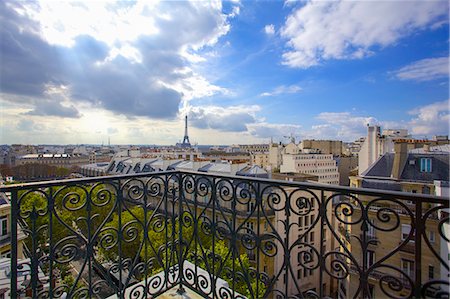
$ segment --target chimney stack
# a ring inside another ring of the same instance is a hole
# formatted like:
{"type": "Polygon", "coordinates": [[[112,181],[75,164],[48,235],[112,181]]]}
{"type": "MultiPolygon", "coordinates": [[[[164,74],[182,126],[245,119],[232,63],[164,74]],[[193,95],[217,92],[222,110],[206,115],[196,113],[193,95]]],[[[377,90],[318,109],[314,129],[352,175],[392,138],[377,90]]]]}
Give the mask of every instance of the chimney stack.
{"type": "Polygon", "coordinates": [[[407,141],[403,140],[400,140],[395,142],[394,147],[394,158],[391,176],[392,177],[399,180],[405,165],[407,161],[408,151],[408,145],[407,141]]]}

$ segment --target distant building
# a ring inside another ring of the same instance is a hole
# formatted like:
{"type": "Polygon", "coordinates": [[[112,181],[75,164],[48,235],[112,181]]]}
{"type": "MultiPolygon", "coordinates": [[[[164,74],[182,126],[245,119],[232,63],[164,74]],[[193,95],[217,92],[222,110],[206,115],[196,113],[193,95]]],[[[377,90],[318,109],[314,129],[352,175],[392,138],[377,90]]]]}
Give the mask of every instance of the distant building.
{"type": "Polygon", "coordinates": [[[242,144],[244,145],[239,145],[239,148],[241,152],[252,153],[268,153],[269,149],[269,144],[242,144]]]}
{"type": "Polygon", "coordinates": [[[393,130],[391,129],[385,130],[382,135],[380,126],[367,126],[367,136],[362,144],[358,155],[359,159],[358,164],[358,174],[361,174],[381,156],[386,153],[392,152],[394,149],[394,139],[403,139],[408,138],[408,134],[407,130],[393,130]]]}
{"type": "Polygon", "coordinates": [[[343,148],[342,141],[334,140],[313,140],[315,139],[310,140],[306,139],[301,141],[299,145],[300,150],[303,152],[308,149],[314,149],[318,150],[318,153],[325,154],[330,154],[334,156],[341,156],[343,151],[343,148]]]}
{"type": "Polygon", "coordinates": [[[267,169],[269,166],[269,153],[254,153],[252,154],[251,155],[251,161],[252,165],[256,165],[263,168],[267,169]]]}
{"type": "Polygon", "coordinates": [[[77,165],[80,166],[89,163],[89,155],[71,154],[28,154],[16,158],[16,165],[37,164],[42,164],[61,167],[68,167],[77,165]]]}
{"type": "Polygon", "coordinates": [[[338,168],[339,176],[339,185],[344,186],[349,186],[350,182],[350,176],[355,175],[357,170],[358,164],[358,157],[356,156],[350,155],[352,156],[344,156],[336,157],[334,158],[336,162],[338,168]]]}
{"type": "Polygon", "coordinates": [[[339,185],[339,174],[336,162],[333,158],[333,155],[313,154],[282,154],[282,163],[280,166],[280,173],[302,173],[306,174],[315,175],[318,177],[318,182],[321,183],[339,185]]]}

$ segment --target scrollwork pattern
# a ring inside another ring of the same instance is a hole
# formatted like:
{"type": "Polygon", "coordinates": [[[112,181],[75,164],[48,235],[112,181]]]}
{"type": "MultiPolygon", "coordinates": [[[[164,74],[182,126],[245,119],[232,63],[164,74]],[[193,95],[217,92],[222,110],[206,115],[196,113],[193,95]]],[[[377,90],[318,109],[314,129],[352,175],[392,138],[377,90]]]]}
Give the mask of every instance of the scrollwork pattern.
{"type": "Polygon", "coordinates": [[[448,282],[440,279],[426,280],[425,272],[421,272],[422,281],[415,281],[417,267],[408,261],[400,262],[405,252],[423,266],[423,258],[417,255],[417,248],[433,259],[430,263],[436,269],[449,267],[440,255],[440,246],[450,242],[448,230],[449,203],[438,198],[404,194],[319,185],[189,172],[168,172],[119,177],[53,182],[13,188],[16,225],[22,235],[27,260],[16,270],[26,278],[15,294],[24,293],[30,288],[40,287],[32,293],[34,297],[73,298],[107,297],[115,294],[127,298],[157,297],[169,289],[186,287],[197,291],[201,296],[225,299],[246,298],[321,298],[345,288],[351,298],[371,297],[370,281],[378,294],[394,298],[425,297],[448,298],[448,282]],[[387,252],[377,251],[390,233],[391,239],[398,239],[387,252]]]}

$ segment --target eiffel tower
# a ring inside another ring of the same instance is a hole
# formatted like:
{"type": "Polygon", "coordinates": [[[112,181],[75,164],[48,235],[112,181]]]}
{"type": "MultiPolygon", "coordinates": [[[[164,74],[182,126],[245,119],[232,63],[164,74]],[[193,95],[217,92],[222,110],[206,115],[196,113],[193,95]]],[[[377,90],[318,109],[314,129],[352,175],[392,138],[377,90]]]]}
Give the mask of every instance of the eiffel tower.
{"type": "Polygon", "coordinates": [[[188,129],[188,125],[187,114],[185,117],[185,131],[183,139],[183,142],[179,145],[182,147],[191,147],[190,140],[189,142],[188,129]]]}

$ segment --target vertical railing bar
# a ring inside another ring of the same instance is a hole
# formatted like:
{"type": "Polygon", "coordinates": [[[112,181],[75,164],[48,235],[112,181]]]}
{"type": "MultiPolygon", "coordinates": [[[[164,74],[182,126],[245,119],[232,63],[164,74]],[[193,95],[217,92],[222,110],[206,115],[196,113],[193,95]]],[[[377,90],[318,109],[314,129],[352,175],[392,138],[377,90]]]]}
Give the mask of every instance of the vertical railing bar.
{"type": "Polygon", "coordinates": [[[164,279],[166,286],[165,288],[168,289],[169,283],[169,266],[168,241],[169,236],[168,235],[168,208],[169,210],[168,204],[169,192],[172,192],[172,197],[174,197],[174,193],[173,189],[169,191],[169,182],[172,176],[168,176],[165,183],[167,184],[166,188],[167,192],[165,195],[164,206],[165,214],[164,212],[165,222],[165,231],[164,229],[165,237],[165,247],[164,249],[166,253],[164,256],[165,258],[165,266],[163,263],[164,274],[165,278],[164,279]]]}
{"type": "MultiPolygon", "coordinates": [[[[325,224],[325,213],[326,209],[325,202],[325,197],[324,192],[322,189],[321,192],[320,202],[318,203],[319,207],[319,211],[320,223],[319,220],[320,226],[320,238],[319,247],[320,245],[319,252],[320,252],[319,259],[319,293],[319,298],[324,298],[323,281],[323,274],[325,270],[325,261],[323,258],[324,255],[323,246],[325,236],[323,234],[323,228],[325,224]]],[[[314,196],[311,200],[315,200],[314,196]]]]}
{"type": "Polygon", "coordinates": [[[233,184],[231,184],[232,192],[232,242],[230,245],[230,247],[232,251],[232,270],[233,274],[232,287],[232,298],[236,297],[235,296],[235,289],[236,263],[236,258],[237,242],[236,221],[237,221],[236,216],[236,210],[237,200],[236,196],[237,190],[234,189],[233,184]]]}
{"type": "Polygon", "coordinates": [[[147,251],[148,233],[147,218],[148,200],[147,196],[148,194],[147,190],[148,186],[148,184],[151,184],[151,178],[146,182],[148,183],[142,183],[144,184],[143,188],[144,196],[144,228],[143,226],[144,234],[143,240],[144,242],[144,293],[144,298],[148,292],[148,286],[147,282],[148,276],[147,278],[148,266],[147,264],[148,260],[147,251]]]}
{"type": "Polygon", "coordinates": [[[11,298],[18,298],[17,289],[17,273],[18,269],[17,260],[18,256],[17,249],[18,245],[17,234],[17,222],[19,209],[18,204],[18,190],[14,190],[10,193],[12,194],[11,207],[11,265],[11,282],[10,280],[11,288],[11,298]]]}
{"type": "Polygon", "coordinates": [[[118,210],[118,236],[117,234],[118,242],[118,252],[119,274],[119,286],[118,288],[119,298],[124,298],[124,292],[122,292],[122,205],[123,191],[125,190],[125,186],[121,186],[121,183],[119,179],[118,184],[117,204],[118,210]]]}
{"type": "Polygon", "coordinates": [[[362,220],[361,224],[362,238],[362,270],[363,268],[362,274],[360,279],[362,287],[363,294],[363,298],[370,298],[369,287],[368,283],[367,260],[367,252],[368,248],[367,231],[364,227],[368,224],[366,222],[368,218],[368,209],[366,205],[362,210],[362,220]]]}
{"type": "Polygon", "coordinates": [[[38,228],[36,226],[37,219],[38,215],[38,211],[36,209],[36,205],[37,204],[33,203],[33,208],[31,213],[32,227],[31,231],[32,237],[32,248],[31,267],[30,271],[31,277],[31,282],[32,294],[33,298],[37,298],[37,281],[39,272],[38,271],[38,265],[37,248],[38,250],[37,243],[37,232],[38,228]]]}
{"type": "MultiPolygon", "coordinates": [[[[91,298],[93,293],[92,286],[92,257],[93,257],[92,253],[93,249],[92,244],[92,226],[91,213],[92,209],[91,202],[92,198],[91,197],[92,187],[90,190],[86,185],[85,189],[86,193],[86,197],[87,223],[87,232],[88,230],[87,246],[88,270],[88,297],[91,298]]],[[[80,274],[80,280],[81,278],[81,272],[80,274]]]]}
{"type": "Polygon", "coordinates": [[[421,246],[422,234],[424,230],[424,225],[422,215],[422,201],[418,199],[415,203],[416,210],[415,213],[415,221],[416,225],[415,237],[415,276],[414,291],[414,295],[417,299],[421,297],[421,288],[422,284],[421,273],[421,246]]]}
{"type": "Polygon", "coordinates": [[[53,245],[52,247],[53,241],[53,209],[54,203],[53,192],[53,188],[49,186],[49,193],[47,209],[49,214],[49,267],[49,279],[50,277],[49,285],[49,299],[53,298],[53,245]]]}
{"type": "Polygon", "coordinates": [[[215,271],[215,245],[216,223],[216,215],[215,217],[216,208],[215,204],[216,204],[216,182],[215,178],[213,178],[212,191],[211,197],[212,201],[212,222],[211,220],[212,226],[212,268],[211,281],[212,299],[216,298],[216,293],[215,295],[216,290],[215,271]]]}
{"type": "Polygon", "coordinates": [[[194,222],[193,220],[194,228],[193,226],[194,234],[194,274],[195,272],[193,287],[199,289],[198,276],[198,260],[197,256],[198,252],[198,248],[197,247],[199,246],[198,241],[199,234],[198,229],[198,225],[199,225],[197,212],[198,204],[198,195],[197,191],[198,185],[198,180],[194,179],[194,177],[190,177],[193,181],[193,187],[194,189],[192,194],[194,195],[194,222]]]}
{"type": "Polygon", "coordinates": [[[286,218],[285,227],[286,232],[285,245],[285,249],[284,247],[285,253],[284,259],[285,265],[285,291],[284,295],[287,296],[289,288],[289,268],[291,256],[290,257],[289,245],[290,237],[289,239],[290,224],[289,220],[290,216],[290,211],[289,213],[290,205],[290,196],[291,196],[293,192],[291,194],[287,196],[285,206],[285,214],[286,218]]]}
{"type": "Polygon", "coordinates": [[[183,208],[182,204],[184,194],[183,185],[183,180],[182,173],[178,173],[179,189],[178,187],[179,192],[178,201],[179,201],[178,218],[179,225],[178,238],[179,247],[178,260],[178,265],[179,271],[178,269],[179,277],[179,287],[177,293],[181,295],[185,293],[183,286],[183,238],[182,231],[183,223],[182,225],[183,219],[182,220],[183,212],[183,208]]]}
{"type": "Polygon", "coordinates": [[[259,282],[260,264],[259,266],[260,260],[260,253],[259,248],[261,239],[260,232],[260,211],[259,206],[262,205],[260,191],[260,185],[257,181],[256,184],[257,188],[255,188],[256,194],[255,198],[256,204],[257,220],[256,225],[257,229],[256,240],[256,290],[255,295],[257,299],[259,295],[259,282]]]}

